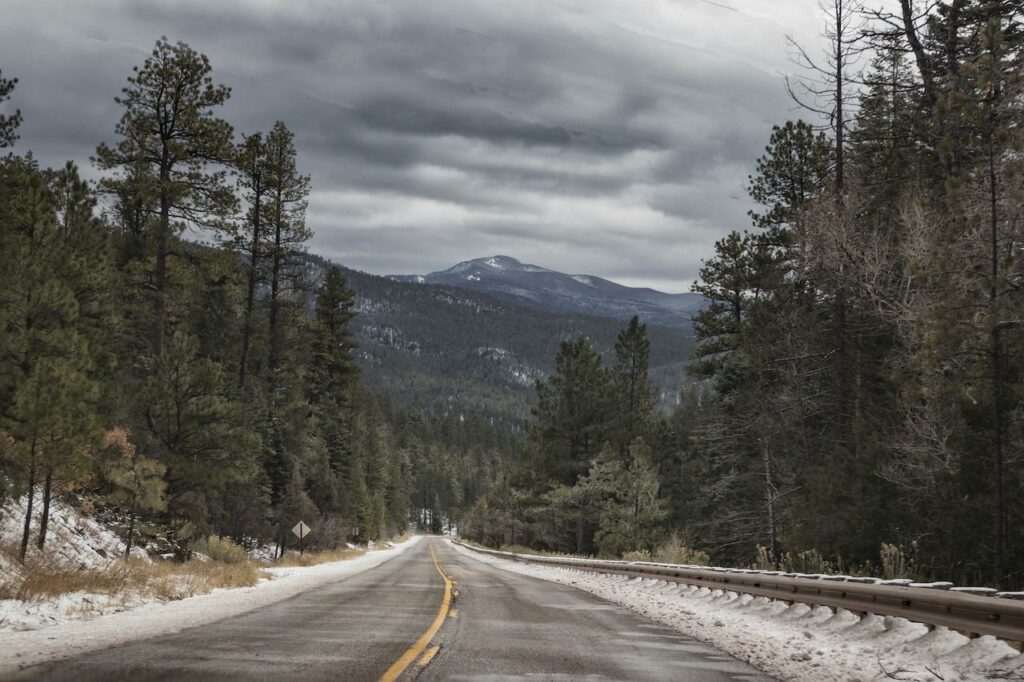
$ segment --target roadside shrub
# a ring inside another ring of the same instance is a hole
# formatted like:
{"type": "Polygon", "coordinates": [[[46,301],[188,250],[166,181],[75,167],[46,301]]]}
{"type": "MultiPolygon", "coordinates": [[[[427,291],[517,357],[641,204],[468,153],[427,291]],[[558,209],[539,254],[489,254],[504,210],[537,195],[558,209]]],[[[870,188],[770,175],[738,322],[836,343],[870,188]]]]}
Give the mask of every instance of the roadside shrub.
{"type": "Polygon", "coordinates": [[[711,564],[710,556],[705,552],[691,547],[681,539],[678,534],[673,533],[670,537],[652,552],[644,550],[623,553],[623,559],[629,561],[645,561],[649,562],[694,565],[706,566],[711,564]]]}
{"type": "Polygon", "coordinates": [[[828,574],[837,572],[837,565],[823,557],[816,548],[795,553],[787,552],[781,557],[779,569],[783,571],[810,574],[828,574]]]}
{"type": "Polygon", "coordinates": [[[880,551],[880,556],[882,568],[882,577],[886,579],[912,578],[919,579],[919,572],[913,556],[917,544],[913,542],[909,551],[901,545],[882,543],[880,551]]]}
{"type": "MultiPolygon", "coordinates": [[[[345,547],[346,543],[353,539],[352,532],[355,523],[351,520],[345,520],[336,515],[324,515],[316,526],[315,532],[305,539],[305,547],[307,551],[327,551],[336,549],[340,547],[345,547]]],[[[295,538],[289,538],[293,543],[295,538]]]]}
{"type": "Polygon", "coordinates": [[[204,555],[213,561],[229,564],[237,564],[246,561],[247,557],[245,550],[228,538],[209,536],[199,539],[193,546],[193,551],[204,555]]]}
{"type": "Polygon", "coordinates": [[[348,560],[361,556],[367,552],[358,547],[357,549],[338,549],[321,552],[307,552],[303,554],[290,550],[272,565],[276,566],[311,566],[325,563],[348,560]]]}

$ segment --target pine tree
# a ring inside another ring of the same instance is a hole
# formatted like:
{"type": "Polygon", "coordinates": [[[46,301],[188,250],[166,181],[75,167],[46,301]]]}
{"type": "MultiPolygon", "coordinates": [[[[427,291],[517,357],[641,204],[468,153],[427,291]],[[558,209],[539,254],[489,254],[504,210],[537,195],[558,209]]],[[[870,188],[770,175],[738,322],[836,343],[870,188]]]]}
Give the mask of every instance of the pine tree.
{"type": "Polygon", "coordinates": [[[270,264],[269,335],[268,369],[271,392],[278,384],[283,352],[286,342],[283,321],[284,296],[286,289],[296,283],[296,258],[311,234],[305,223],[305,214],[310,186],[309,176],[298,173],[294,136],[282,121],[278,121],[267,136],[266,145],[268,198],[267,202],[268,258],[270,264]]]}
{"type": "Polygon", "coordinates": [[[293,536],[291,530],[300,521],[314,529],[318,526],[319,515],[318,511],[305,489],[300,469],[297,463],[292,466],[291,471],[278,512],[278,532],[280,556],[284,556],[288,544],[293,536]]]}
{"type": "Polygon", "coordinates": [[[239,241],[239,247],[246,259],[246,301],[243,316],[243,330],[239,368],[239,389],[244,388],[248,368],[255,310],[257,285],[261,282],[267,245],[267,207],[269,187],[267,149],[262,133],[244,136],[236,152],[235,166],[238,173],[238,183],[248,207],[244,218],[245,230],[244,235],[239,241]]]}
{"type": "Polygon", "coordinates": [[[647,337],[646,325],[640,324],[638,316],[632,316],[628,326],[619,335],[615,345],[616,364],[614,369],[617,397],[620,413],[621,424],[618,436],[620,452],[625,457],[633,440],[648,431],[654,414],[655,402],[648,376],[650,343],[647,337]]]}
{"type": "Polygon", "coordinates": [[[750,215],[755,226],[768,230],[798,226],[801,212],[825,185],[831,176],[833,161],[833,149],[823,133],[816,133],[806,121],[788,121],[782,126],[775,126],[764,154],[757,160],[755,173],[749,177],[748,192],[755,202],[764,207],[764,212],[751,211],[750,215]]]}
{"type": "Polygon", "coordinates": [[[192,336],[178,330],[166,343],[140,396],[140,412],[146,428],[136,434],[138,445],[166,466],[168,510],[175,517],[189,522],[200,535],[208,534],[210,526],[210,503],[246,469],[238,466],[256,446],[255,438],[243,428],[237,406],[231,403],[224,394],[223,369],[216,363],[199,356],[197,340],[192,336]]]}
{"type": "Polygon", "coordinates": [[[210,170],[211,163],[227,163],[232,157],[232,126],[212,113],[230,97],[230,87],[212,84],[210,60],[184,43],[173,44],[161,38],[142,66],[134,68],[122,95],[115,100],[124,110],[116,130],[121,139],[115,146],[99,145],[95,159],[101,169],[119,173],[104,180],[105,189],[126,196],[139,196],[140,205],[154,209],[151,237],[154,247],[151,281],[153,316],[151,331],[152,353],[156,358],[161,355],[168,319],[169,290],[173,287],[167,259],[172,255],[176,238],[187,227],[211,230],[221,230],[236,201],[225,179],[225,170],[210,170]]]}
{"type": "MultiPolygon", "coordinates": [[[[14,144],[18,137],[16,131],[22,120],[20,110],[16,110],[11,114],[0,114],[0,148],[8,147],[14,144]]],[[[9,99],[18,81],[16,78],[10,79],[3,78],[1,70],[0,72],[0,106],[9,99]]]]}
{"type": "Polygon", "coordinates": [[[332,265],[326,272],[323,284],[316,298],[312,366],[309,381],[310,400],[315,404],[324,404],[336,410],[344,409],[351,384],[357,372],[353,357],[356,346],[348,326],[354,317],[354,294],[348,287],[340,268],[332,265]]]}
{"type": "Polygon", "coordinates": [[[629,458],[625,464],[607,449],[588,476],[595,488],[602,491],[605,498],[600,515],[599,529],[595,536],[597,547],[603,555],[617,557],[628,551],[640,549],[653,550],[661,531],[660,526],[667,513],[666,505],[660,496],[660,481],[652,460],[651,449],[639,436],[630,445],[628,451],[629,458]]]}
{"type": "Polygon", "coordinates": [[[751,252],[752,237],[734,232],[715,243],[715,257],[704,261],[699,272],[699,280],[693,284],[693,290],[703,295],[708,302],[694,317],[695,332],[698,343],[691,366],[691,371],[697,376],[708,378],[715,375],[738,348],[742,327],[749,314],[748,305],[753,286],[753,258],[751,252]]]}
{"type": "Polygon", "coordinates": [[[53,194],[44,177],[31,164],[12,158],[3,169],[0,214],[6,216],[0,241],[5,250],[0,282],[0,309],[4,310],[4,332],[0,340],[0,426],[13,438],[13,450],[24,465],[28,503],[20,554],[23,559],[28,545],[38,474],[43,474],[44,495],[39,544],[45,543],[50,500],[55,475],[78,473],[97,432],[96,414],[97,382],[93,376],[89,336],[103,331],[90,325],[102,321],[91,295],[99,296],[84,276],[81,260],[95,258],[97,270],[103,272],[101,251],[77,250],[89,243],[81,233],[82,221],[72,218],[59,222],[53,194]]]}
{"type": "Polygon", "coordinates": [[[533,410],[536,421],[530,435],[537,440],[539,460],[536,464],[536,470],[541,477],[564,485],[573,485],[579,475],[585,474],[591,463],[608,439],[611,422],[610,385],[610,373],[602,366],[600,357],[585,338],[581,337],[573,341],[563,341],[558,349],[555,371],[546,384],[536,383],[537,403],[533,410]]]}
{"type": "Polygon", "coordinates": [[[161,511],[167,507],[165,493],[167,485],[163,477],[166,471],[166,466],[150,458],[141,455],[136,445],[130,441],[128,431],[121,427],[116,427],[105,434],[104,439],[108,458],[105,463],[104,474],[112,489],[108,497],[112,502],[127,506],[129,518],[124,558],[130,557],[134,538],[136,521],[140,512],[150,512],[161,511]]]}

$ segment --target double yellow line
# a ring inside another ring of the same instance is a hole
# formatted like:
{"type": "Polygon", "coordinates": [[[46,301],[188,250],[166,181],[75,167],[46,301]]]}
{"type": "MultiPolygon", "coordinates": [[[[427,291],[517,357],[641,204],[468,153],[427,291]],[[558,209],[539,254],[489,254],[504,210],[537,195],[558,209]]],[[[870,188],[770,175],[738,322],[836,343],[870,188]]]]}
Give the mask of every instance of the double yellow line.
{"type": "Polygon", "coordinates": [[[451,606],[453,581],[446,574],[440,564],[432,543],[428,539],[428,546],[436,568],[444,581],[444,596],[439,610],[432,624],[414,644],[379,678],[379,682],[395,682],[415,659],[423,654],[421,661],[424,665],[429,662],[438,651],[438,647],[433,647],[428,651],[424,652],[443,624],[451,606]]]}

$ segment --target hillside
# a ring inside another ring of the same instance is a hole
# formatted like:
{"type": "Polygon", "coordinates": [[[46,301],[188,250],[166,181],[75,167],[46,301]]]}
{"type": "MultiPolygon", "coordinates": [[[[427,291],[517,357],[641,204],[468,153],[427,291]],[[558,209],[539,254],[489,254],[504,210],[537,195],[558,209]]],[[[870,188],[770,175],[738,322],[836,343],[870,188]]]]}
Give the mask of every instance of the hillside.
{"type": "MultiPolygon", "coordinates": [[[[623,325],[618,319],[573,313],[556,313],[523,306],[486,294],[448,286],[417,284],[345,269],[345,276],[357,296],[358,315],[353,325],[359,344],[358,360],[367,385],[400,405],[437,410],[439,406],[452,413],[477,414],[515,425],[528,416],[534,393],[533,382],[552,372],[559,340],[585,335],[609,361],[616,338],[623,325]]],[[[693,345],[689,331],[652,325],[649,329],[651,345],[651,375],[664,405],[673,403],[682,377],[683,363],[693,345]]],[[[328,262],[311,255],[310,260],[322,266],[328,262]]]]}
{"type": "Polygon", "coordinates": [[[425,275],[393,275],[389,277],[395,281],[446,286],[488,294],[509,302],[548,312],[563,312],[609,317],[624,321],[637,314],[644,323],[689,331],[691,315],[703,305],[703,297],[693,293],[670,294],[647,288],[628,287],[594,275],[572,275],[521,262],[513,258],[501,255],[462,262],[446,270],[425,275]]]}

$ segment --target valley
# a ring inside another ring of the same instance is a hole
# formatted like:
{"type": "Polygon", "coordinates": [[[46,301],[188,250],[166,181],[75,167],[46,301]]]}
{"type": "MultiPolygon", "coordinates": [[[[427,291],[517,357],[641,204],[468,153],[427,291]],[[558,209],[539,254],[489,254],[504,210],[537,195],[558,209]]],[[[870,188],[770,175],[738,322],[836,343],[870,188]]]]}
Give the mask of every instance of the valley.
{"type": "MultiPolygon", "coordinates": [[[[571,298],[566,292],[571,276],[504,259],[506,265],[517,264],[523,269],[497,271],[491,279],[469,280],[450,277],[383,277],[343,268],[345,277],[356,295],[356,317],[351,326],[360,346],[356,358],[368,387],[402,407],[481,416],[519,428],[535,398],[534,381],[543,381],[553,371],[556,351],[561,341],[585,336],[608,362],[612,358],[616,338],[630,316],[637,315],[647,324],[651,345],[650,372],[658,403],[666,409],[674,405],[683,379],[685,362],[694,345],[686,307],[702,300],[698,294],[669,295],[651,290],[635,290],[593,277],[616,295],[571,298]],[[660,295],[676,308],[626,298],[622,291],[646,291],[653,301],[660,295]],[[497,280],[519,280],[518,295],[504,294],[497,290],[497,280]],[[671,318],[671,325],[658,324],[671,318]]],[[[480,259],[461,271],[470,275],[491,259],[480,259]]],[[[326,261],[311,256],[311,262],[326,265],[326,261]]]]}

